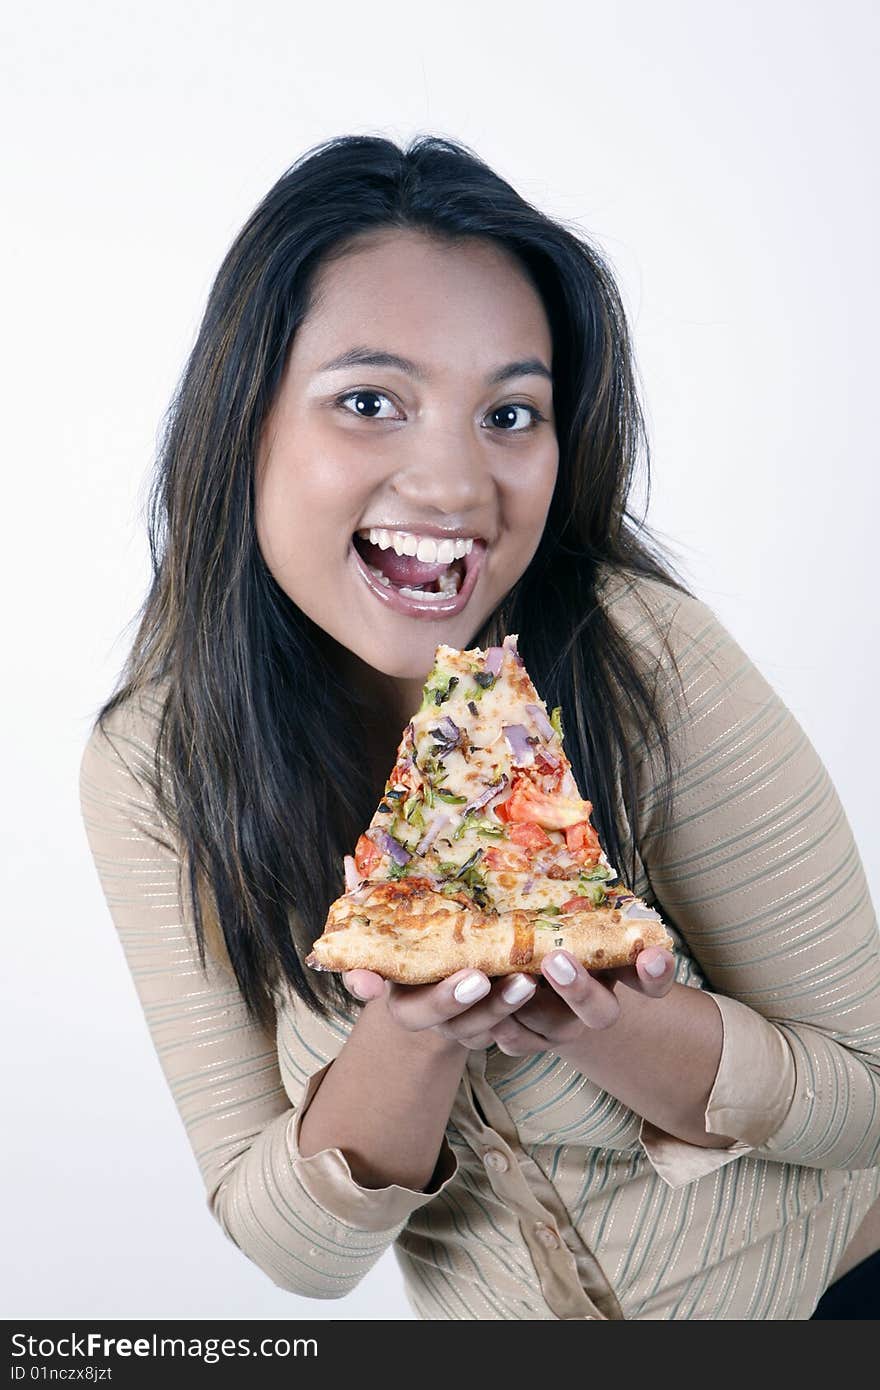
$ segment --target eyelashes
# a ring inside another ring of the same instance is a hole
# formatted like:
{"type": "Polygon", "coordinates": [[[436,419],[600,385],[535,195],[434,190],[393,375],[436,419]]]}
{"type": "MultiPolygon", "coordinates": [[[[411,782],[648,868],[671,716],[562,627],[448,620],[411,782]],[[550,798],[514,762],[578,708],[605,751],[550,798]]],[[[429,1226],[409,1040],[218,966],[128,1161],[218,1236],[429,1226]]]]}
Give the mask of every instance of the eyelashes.
{"type": "MultiPolygon", "coordinates": [[[[524,402],[515,401],[502,403],[488,412],[487,418],[508,411],[525,411],[530,417],[531,422],[527,427],[515,428],[494,427],[499,433],[516,434],[528,433],[546,419],[537,407],[524,402]]],[[[347,392],[336,398],[334,404],[347,413],[366,420],[379,420],[392,418],[388,416],[368,415],[348,408],[347,403],[360,397],[370,397],[393,405],[389,396],[382,392],[369,388],[358,388],[347,392]]]]}

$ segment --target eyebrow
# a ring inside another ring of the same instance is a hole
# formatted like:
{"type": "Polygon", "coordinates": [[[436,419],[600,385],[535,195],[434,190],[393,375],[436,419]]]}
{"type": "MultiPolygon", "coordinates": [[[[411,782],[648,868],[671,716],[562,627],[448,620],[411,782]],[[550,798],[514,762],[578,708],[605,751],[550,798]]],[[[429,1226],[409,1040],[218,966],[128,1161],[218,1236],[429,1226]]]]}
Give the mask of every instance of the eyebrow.
{"type": "MultiPolygon", "coordinates": [[[[425,381],[428,375],[421,366],[396,354],[366,347],[354,347],[335,357],[318,369],[318,374],[346,369],[356,366],[370,366],[398,370],[419,381],[425,381]]],[[[487,384],[497,384],[515,377],[526,375],[538,375],[552,382],[552,372],[538,357],[531,357],[510,362],[489,373],[486,378],[487,384]]]]}

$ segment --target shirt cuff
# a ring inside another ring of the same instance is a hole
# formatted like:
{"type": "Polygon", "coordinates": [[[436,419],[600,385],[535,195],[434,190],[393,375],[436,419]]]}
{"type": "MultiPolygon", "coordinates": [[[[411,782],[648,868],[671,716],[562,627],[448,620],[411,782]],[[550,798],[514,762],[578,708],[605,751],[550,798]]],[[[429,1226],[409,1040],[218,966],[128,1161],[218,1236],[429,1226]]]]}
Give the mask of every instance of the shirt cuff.
{"type": "Polygon", "coordinates": [[[299,1146],[301,1126],[309,1105],[330,1067],[331,1061],[310,1077],[291,1123],[288,1140],[294,1170],[302,1186],[317,1206],[334,1219],[359,1231],[384,1232],[402,1226],[413,1212],[429,1202],[447,1187],[457,1173],[458,1161],[444,1134],[434,1171],[425,1189],[418,1190],[395,1184],[380,1188],[364,1188],[354,1179],[347,1159],[340,1148],[323,1149],[309,1156],[302,1155],[299,1146]]]}
{"type": "Polygon", "coordinates": [[[796,1078],[795,1063],[784,1036],[767,1019],[739,1001],[706,990],[721,1013],[723,1032],[721,1058],[703,1117],[707,1133],[738,1136],[726,1149],[708,1148],[669,1135],[643,1118],[638,1139],[656,1172],[669,1186],[680,1187],[696,1180],[760,1146],[781,1127],[793,1101],[796,1078]]]}

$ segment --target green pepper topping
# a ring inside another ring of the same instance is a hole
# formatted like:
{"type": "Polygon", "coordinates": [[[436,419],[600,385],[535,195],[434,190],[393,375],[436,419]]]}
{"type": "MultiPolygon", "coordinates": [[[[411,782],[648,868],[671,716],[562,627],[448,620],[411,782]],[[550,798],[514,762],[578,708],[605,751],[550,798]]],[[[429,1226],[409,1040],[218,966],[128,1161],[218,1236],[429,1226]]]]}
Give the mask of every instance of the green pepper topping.
{"type": "Polygon", "coordinates": [[[463,804],[467,802],[468,797],[456,795],[451,792],[438,789],[437,796],[442,800],[450,804],[463,804]]]}
{"type": "Polygon", "coordinates": [[[470,827],[472,822],[472,818],[476,812],[468,811],[463,816],[461,822],[452,835],[452,841],[460,840],[470,827]]]}
{"type": "Polygon", "coordinates": [[[594,906],[600,906],[605,900],[605,889],[603,884],[598,882],[589,882],[580,878],[578,886],[578,896],[583,897],[592,902],[594,906]]]}
{"type": "Polygon", "coordinates": [[[447,677],[435,670],[431,674],[424,688],[421,710],[429,708],[431,704],[440,705],[448,699],[459,682],[459,677],[455,675],[447,677]]]}
{"type": "Polygon", "coordinates": [[[474,867],[477,862],[482,856],[484,852],[482,848],[478,848],[458,869],[457,877],[463,877],[468,871],[474,867]]]}
{"type": "Polygon", "coordinates": [[[551,711],[550,720],[552,726],[558,735],[561,743],[564,737],[561,713],[561,706],[557,706],[551,711]]]}

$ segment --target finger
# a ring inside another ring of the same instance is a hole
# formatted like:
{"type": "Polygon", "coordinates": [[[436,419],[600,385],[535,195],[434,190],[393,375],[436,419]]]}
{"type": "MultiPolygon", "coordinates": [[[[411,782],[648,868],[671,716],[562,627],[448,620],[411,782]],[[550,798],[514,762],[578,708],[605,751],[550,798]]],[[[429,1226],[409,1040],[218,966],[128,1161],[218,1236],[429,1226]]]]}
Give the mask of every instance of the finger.
{"type": "Polygon", "coordinates": [[[532,1031],[517,1021],[516,1017],[511,1016],[498,1021],[491,1030],[492,1037],[499,1049],[507,1055],[514,1056],[529,1055],[547,1050],[547,1040],[532,1031]]]}
{"type": "Polygon", "coordinates": [[[567,951],[557,950],[542,959],[541,966],[542,972],[559,995],[586,1026],[596,1029],[603,1029],[612,1025],[619,1017],[620,1007],[610,989],[600,981],[596,979],[567,951]]]}
{"type": "Polygon", "coordinates": [[[459,1038],[463,1041],[474,1036],[491,1032],[492,1026],[499,1020],[509,1016],[534,996],[536,989],[536,979],[527,975],[518,973],[511,976],[502,977],[494,982],[490,993],[453,1022],[452,1026],[459,1038]]]}
{"type": "Polygon", "coordinates": [[[387,997],[387,1010],[401,1027],[414,1031],[436,1026],[459,1016],[490,992],[491,982],[484,973],[474,970],[462,970],[439,982],[425,985],[408,985],[390,984],[387,997]]]}
{"type": "Polygon", "coordinates": [[[542,989],[513,1014],[517,1022],[554,1044],[572,1041],[582,1033],[584,1024],[580,1017],[572,1010],[568,1002],[553,991],[546,981],[542,981],[542,989]]]}
{"type": "Polygon", "coordinates": [[[655,998],[663,997],[670,992],[675,981],[675,962],[671,953],[665,949],[654,947],[640,952],[635,963],[637,978],[644,993],[655,998]]]}
{"type": "Polygon", "coordinates": [[[535,992],[537,980],[526,974],[514,974],[492,982],[478,970],[461,970],[437,986],[390,986],[388,998],[388,1011],[401,1026],[416,1030],[434,1026],[446,1037],[469,1047],[488,1047],[492,1040],[484,1038],[493,1023],[512,1012],[535,992]]]}
{"type": "Polygon", "coordinates": [[[385,991],[387,983],[384,978],[372,971],[359,969],[342,973],[342,980],[345,987],[354,997],[362,1001],[368,1001],[381,996],[385,991]]]}
{"type": "Polygon", "coordinates": [[[660,998],[668,994],[675,982],[675,960],[670,952],[661,948],[651,947],[639,953],[634,965],[610,972],[609,984],[613,987],[615,976],[624,985],[650,997],[660,998]],[[656,963],[662,965],[662,970],[656,975],[648,968],[656,963]]]}
{"type": "Polygon", "coordinates": [[[485,1050],[493,1044],[494,1040],[492,1033],[488,1030],[466,1037],[460,1037],[456,1031],[457,1025],[455,1021],[451,1023],[438,1025],[434,1031],[438,1033],[449,1041],[455,1042],[469,1050],[485,1050]]]}

